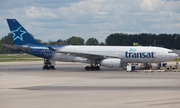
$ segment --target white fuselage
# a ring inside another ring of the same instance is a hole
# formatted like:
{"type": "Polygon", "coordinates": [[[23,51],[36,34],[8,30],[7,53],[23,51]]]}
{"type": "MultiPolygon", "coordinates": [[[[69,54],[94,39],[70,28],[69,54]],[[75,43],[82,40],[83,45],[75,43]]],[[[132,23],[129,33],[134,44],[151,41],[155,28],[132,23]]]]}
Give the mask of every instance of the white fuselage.
{"type": "MultiPolygon", "coordinates": [[[[172,50],[164,48],[158,47],[154,47],[132,46],[65,46],[55,50],[62,51],[74,52],[90,54],[95,54],[107,56],[112,56],[119,57],[122,61],[122,63],[156,63],[168,61],[176,59],[178,56],[177,54],[172,52],[172,50]]],[[[66,54],[56,53],[52,59],[53,60],[59,61],[78,62],[88,63],[91,61],[87,59],[87,58],[75,56],[73,56],[69,53],[70,54],[66,54]]]]}

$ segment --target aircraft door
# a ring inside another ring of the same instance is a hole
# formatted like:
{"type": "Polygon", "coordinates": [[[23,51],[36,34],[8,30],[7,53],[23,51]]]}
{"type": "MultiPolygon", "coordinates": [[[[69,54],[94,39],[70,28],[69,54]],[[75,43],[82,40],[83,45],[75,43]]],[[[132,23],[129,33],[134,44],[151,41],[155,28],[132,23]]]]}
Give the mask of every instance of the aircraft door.
{"type": "Polygon", "coordinates": [[[160,49],[156,52],[158,53],[157,57],[157,61],[161,60],[161,58],[162,60],[164,55],[163,54],[163,50],[160,49]]]}
{"type": "Polygon", "coordinates": [[[158,57],[159,57],[163,56],[162,51],[163,50],[159,50],[157,51],[158,53],[158,57]]]}

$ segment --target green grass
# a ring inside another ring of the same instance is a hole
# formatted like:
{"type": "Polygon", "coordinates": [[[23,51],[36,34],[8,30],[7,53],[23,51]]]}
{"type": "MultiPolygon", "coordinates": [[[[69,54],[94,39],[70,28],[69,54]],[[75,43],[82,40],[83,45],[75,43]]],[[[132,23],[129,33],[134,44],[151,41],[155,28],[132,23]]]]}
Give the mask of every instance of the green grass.
{"type": "Polygon", "coordinates": [[[1,56],[0,57],[1,58],[38,58],[38,57],[31,55],[18,55],[12,56],[14,55],[8,56],[3,56],[5,55],[1,56]]]}
{"type": "Polygon", "coordinates": [[[25,61],[40,61],[44,60],[40,58],[32,55],[26,54],[28,55],[13,55],[13,54],[9,56],[6,55],[0,56],[0,62],[12,62],[25,61]],[[3,59],[3,58],[7,58],[8,59],[3,59]],[[16,59],[17,58],[19,59],[16,59]],[[29,59],[26,59],[27,58],[29,59]],[[32,59],[31,60],[31,58],[32,58],[32,59]],[[35,59],[34,60],[34,58],[35,58],[35,59]],[[38,58],[39,58],[39,59],[38,60],[38,58]]]}
{"type": "Polygon", "coordinates": [[[18,59],[20,60],[12,59],[0,59],[0,62],[13,62],[26,61],[42,61],[44,59],[18,59]]]}
{"type": "Polygon", "coordinates": [[[171,60],[174,62],[178,61],[176,62],[180,62],[180,58],[178,58],[174,60],[171,60]]]}

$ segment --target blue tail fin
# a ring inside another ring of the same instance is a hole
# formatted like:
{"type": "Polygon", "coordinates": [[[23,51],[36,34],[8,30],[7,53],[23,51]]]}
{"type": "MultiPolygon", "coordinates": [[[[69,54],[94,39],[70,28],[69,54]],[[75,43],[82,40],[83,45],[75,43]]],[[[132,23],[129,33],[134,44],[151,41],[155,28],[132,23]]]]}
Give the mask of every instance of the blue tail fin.
{"type": "Polygon", "coordinates": [[[38,42],[25,30],[23,26],[21,26],[21,24],[15,19],[7,19],[8,24],[13,38],[14,44],[20,45],[33,44],[38,45],[42,45],[42,44],[38,42]]]}

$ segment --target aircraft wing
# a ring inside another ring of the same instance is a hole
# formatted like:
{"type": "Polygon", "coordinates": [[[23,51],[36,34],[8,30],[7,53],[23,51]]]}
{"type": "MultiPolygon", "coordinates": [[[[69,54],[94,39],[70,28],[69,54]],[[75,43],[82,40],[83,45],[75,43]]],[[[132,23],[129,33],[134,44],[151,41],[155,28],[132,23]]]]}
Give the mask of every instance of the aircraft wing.
{"type": "Polygon", "coordinates": [[[66,54],[74,56],[87,58],[94,59],[99,59],[112,58],[118,58],[123,59],[121,57],[112,55],[105,55],[97,54],[89,53],[79,52],[65,51],[58,51],[54,49],[51,47],[49,47],[49,51],[50,50],[54,52],[59,53],[66,54]]]}

